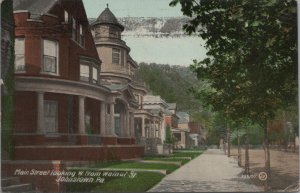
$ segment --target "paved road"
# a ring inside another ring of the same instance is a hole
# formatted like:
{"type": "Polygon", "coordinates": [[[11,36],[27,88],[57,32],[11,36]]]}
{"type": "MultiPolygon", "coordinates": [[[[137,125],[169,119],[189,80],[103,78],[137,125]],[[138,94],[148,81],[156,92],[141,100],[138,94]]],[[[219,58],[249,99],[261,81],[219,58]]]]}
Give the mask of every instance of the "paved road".
{"type": "Polygon", "coordinates": [[[242,168],[238,167],[236,162],[233,158],[229,158],[225,156],[223,152],[217,149],[209,149],[200,156],[191,161],[187,164],[183,166],[179,169],[167,176],[158,184],[148,192],[214,192],[243,192],[263,191],[263,189],[249,183],[250,179],[241,177],[241,173],[244,172],[242,168]]]}

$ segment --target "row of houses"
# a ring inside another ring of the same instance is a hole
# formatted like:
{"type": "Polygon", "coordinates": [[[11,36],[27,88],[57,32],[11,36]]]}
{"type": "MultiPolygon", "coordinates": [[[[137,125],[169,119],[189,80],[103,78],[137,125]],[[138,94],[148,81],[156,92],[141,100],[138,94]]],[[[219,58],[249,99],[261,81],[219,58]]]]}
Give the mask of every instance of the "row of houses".
{"type": "MultiPolygon", "coordinates": [[[[18,177],[21,183],[30,184],[38,191],[46,191],[60,192],[65,190],[65,184],[56,182],[56,177],[46,176],[16,175],[16,171],[23,170],[64,171],[69,165],[99,161],[140,158],[146,154],[170,154],[173,148],[186,148],[198,144],[199,135],[201,130],[199,123],[192,125],[189,120],[180,116],[175,103],[168,103],[159,96],[153,96],[145,83],[135,80],[135,71],[139,67],[130,54],[130,49],[121,37],[124,28],[107,6],[93,23],[89,23],[82,0],[54,0],[50,1],[40,0],[3,0],[1,4],[1,9],[6,15],[1,18],[1,77],[4,81],[1,87],[2,101],[14,100],[10,103],[12,111],[6,111],[8,104],[2,105],[2,117],[6,124],[1,124],[2,136],[8,144],[8,149],[12,149],[10,157],[5,154],[3,145],[1,149],[1,178],[18,177]],[[189,134],[194,135],[194,142],[190,143],[192,139],[189,134]],[[168,137],[175,138],[172,142],[168,141],[168,137]]],[[[23,186],[18,185],[22,190],[23,186]]]]}
{"type": "MultiPolygon", "coordinates": [[[[13,0],[14,29],[15,55],[15,69],[14,73],[15,87],[15,96],[14,127],[13,135],[14,153],[13,158],[17,160],[81,160],[85,161],[115,159],[127,159],[139,157],[145,154],[166,154],[171,152],[172,146],[166,143],[166,129],[170,128],[176,140],[175,148],[186,148],[189,140],[189,127],[184,128],[178,127],[180,118],[177,114],[177,108],[175,103],[167,103],[159,96],[153,96],[145,83],[135,80],[135,70],[139,67],[130,54],[130,49],[121,37],[124,28],[107,6],[95,21],[89,23],[82,1],[55,0],[51,1],[37,0],[26,1],[22,0],[13,0]]],[[[192,144],[198,145],[198,141],[192,144]]]]}

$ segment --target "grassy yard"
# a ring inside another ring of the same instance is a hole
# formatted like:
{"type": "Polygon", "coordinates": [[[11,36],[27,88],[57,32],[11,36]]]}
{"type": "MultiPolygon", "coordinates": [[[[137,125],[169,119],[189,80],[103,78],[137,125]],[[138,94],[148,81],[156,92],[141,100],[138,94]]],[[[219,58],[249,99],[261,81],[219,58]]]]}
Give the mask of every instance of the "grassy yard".
{"type": "Polygon", "coordinates": [[[137,177],[132,179],[128,178],[116,178],[108,182],[95,187],[94,191],[113,192],[121,192],[119,191],[126,192],[143,192],[148,190],[156,184],[161,181],[161,180],[164,176],[163,174],[148,172],[138,172],[137,177]]]}
{"type": "MultiPolygon", "coordinates": [[[[164,176],[163,174],[151,172],[144,172],[138,171],[136,178],[122,177],[105,177],[105,183],[67,183],[66,187],[68,192],[144,192],[148,190],[156,184],[161,181],[164,176]]],[[[91,169],[96,168],[110,168],[117,169],[126,169],[163,170],[167,170],[167,173],[170,173],[181,167],[176,165],[164,163],[148,163],[128,161],[110,161],[96,164],[90,167],[91,169]]],[[[149,156],[142,159],[146,160],[169,161],[173,161],[180,162],[184,164],[190,161],[190,160],[183,157],[190,157],[193,159],[198,156],[202,154],[203,151],[195,150],[190,151],[180,150],[176,150],[172,155],[166,156],[149,156]]]]}
{"type": "Polygon", "coordinates": [[[137,172],[137,176],[135,178],[121,177],[106,177],[105,179],[105,183],[101,184],[102,183],[67,183],[66,186],[66,191],[69,192],[143,192],[148,190],[156,184],[161,181],[161,180],[164,176],[165,175],[159,173],[145,172],[137,172]]]}
{"type": "Polygon", "coordinates": [[[100,163],[95,165],[96,168],[105,168],[124,169],[146,169],[163,170],[167,170],[167,173],[170,173],[180,167],[175,165],[170,164],[154,163],[149,163],[131,162],[108,162],[106,163],[100,163]]]}
{"type": "Polygon", "coordinates": [[[183,151],[174,151],[174,153],[170,156],[173,157],[191,157],[193,159],[198,156],[202,154],[204,152],[200,151],[191,152],[183,151]]]}
{"type": "Polygon", "coordinates": [[[181,162],[183,166],[184,163],[185,164],[190,161],[189,159],[177,157],[164,157],[166,158],[162,157],[145,157],[142,159],[146,160],[150,160],[161,161],[168,161],[181,162]]]}

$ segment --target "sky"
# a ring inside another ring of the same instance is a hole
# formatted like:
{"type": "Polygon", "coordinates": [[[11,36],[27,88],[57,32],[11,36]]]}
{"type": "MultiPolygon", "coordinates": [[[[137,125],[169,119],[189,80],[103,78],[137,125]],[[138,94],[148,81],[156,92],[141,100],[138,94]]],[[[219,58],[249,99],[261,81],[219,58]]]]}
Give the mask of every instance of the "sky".
{"type": "Polygon", "coordinates": [[[170,7],[169,4],[171,0],[83,0],[86,10],[88,18],[94,18],[98,17],[101,12],[106,8],[106,4],[108,4],[111,11],[118,17],[171,17],[182,16],[179,5],[175,7],[170,7]]]}
{"type": "MultiPolygon", "coordinates": [[[[200,60],[205,58],[206,51],[203,46],[204,42],[201,38],[197,37],[163,38],[165,39],[150,37],[137,37],[124,35],[122,38],[131,49],[130,56],[138,63],[142,62],[164,64],[189,66],[192,62],[194,58],[200,60]]],[[[97,18],[106,7],[107,4],[116,17],[179,17],[183,16],[179,4],[175,7],[170,7],[169,4],[171,0],[83,0],[88,18],[97,18]]]]}

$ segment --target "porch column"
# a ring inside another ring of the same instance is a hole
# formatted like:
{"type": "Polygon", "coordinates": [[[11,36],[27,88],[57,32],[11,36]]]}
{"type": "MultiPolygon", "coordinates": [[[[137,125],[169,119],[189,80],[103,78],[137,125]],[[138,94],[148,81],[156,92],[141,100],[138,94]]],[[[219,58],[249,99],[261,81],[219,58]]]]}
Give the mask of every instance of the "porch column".
{"type": "Polygon", "coordinates": [[[105,129],[106,122],[105,124],[106,118],[106,105],[104,101],[101,101],[100,106],[100,122],[101,120],[100,125],[100,135],[104,136],[105,134],[106,136],[106,127],[105,129]]]}
{"type": "Polygon", "coordinates": [[[79,96],[79,123],[78,121],[79,134],[85,134],[85,97],[81,96],[79,96]]]}
{"type": "Polygon", "coordinates": [[[37,92],[37,133],[44,134],[45,134],[44,119],[44,92],[37,92]]]}
{"type": "Polygon", "coordinates": [[[146,117],[142,116],[142,129],[141,127],[142,131],[142,137],[145,137],[145,118],[146,117]]]}
{"type": "Polygon", "coordinates": [[[110,106],[110,113],[111,127],[109,131],[109,134],[115,136],[115,130],[114,117],[114,113],[115,115],[114,110],[114,103],[111,103],[110,106]]]}
{"type": "Polygon", "coordinates": [[[181,132],[181,142],[183,146],[184,149],[186,145],[185,142],[185,132],[181,132]]]}
{"type": "Polygon", "coordinates": [[[160,120],[158,123],[158,136],[161,140],[163,138],[161,137],[162,135],[161,131],[162,132],[161,124],[160,120]]]}
{"type": "Polygon", "coordinates": [[[125,132],[126,137],[129,137],[130,135],[130,125],[129,121],[130,121],[129,113],[129,109],[126,110],[126,113],[125,124],[126,122],[125,126],[126,124],[125,129],[126,129],[125,132]]]}
{"type": "Polygon", "coordinates": [[[131,137],[135,137],[134,122],[134,113],[132,112],[130,112],[130,135],[131,137]]]}
{"type": "Polygon", "coordinates": [[[154,138],[155,138],[155,123],[153,120],[151,126],[152,126],[151,133],[151,137],[154,138]]]}

